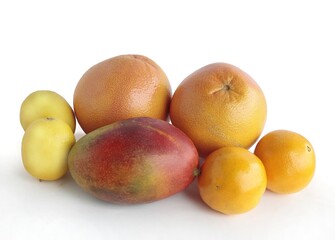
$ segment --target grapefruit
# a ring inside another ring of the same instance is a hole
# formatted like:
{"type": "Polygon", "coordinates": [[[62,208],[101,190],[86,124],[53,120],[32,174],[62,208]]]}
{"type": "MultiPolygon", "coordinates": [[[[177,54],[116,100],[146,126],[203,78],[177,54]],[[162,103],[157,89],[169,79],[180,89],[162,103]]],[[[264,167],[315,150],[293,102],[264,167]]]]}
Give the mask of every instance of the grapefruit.
{"type": "Polygon", "coordinates": [[[162,69],[152,60],[147,57],[140,55],[120,55],[101,62],[93,66],[85,72],[79,81],[75,89],[73,99],[74,105],[74,109],[78,122],[86,134],[100,127],[110,124],[119,120],[136,117],[148,117],[166,120],[168,116],[169,106],[171,98],[171,87],[168,78],[162,69]]]}

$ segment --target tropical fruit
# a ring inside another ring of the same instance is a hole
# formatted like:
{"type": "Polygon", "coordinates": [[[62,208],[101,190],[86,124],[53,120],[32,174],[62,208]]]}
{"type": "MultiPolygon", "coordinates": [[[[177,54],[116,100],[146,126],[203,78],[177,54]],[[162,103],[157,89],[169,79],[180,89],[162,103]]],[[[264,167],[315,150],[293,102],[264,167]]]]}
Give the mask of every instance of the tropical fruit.
{"type": "Polygon", "coordinates": [[[217,150],[210,154],[205,160],[201,168],[201,173],[198,180],[198,186],[201,197],[205,203],[213,209],[226,214],[237,214],[246,212],[256,207],[264,193],[266,188],[266,173],[262,162],[253,154],[244,148],[234,147],[225,147],[217,150]]]}
{"type": "Polygon", "coordinates": [[[65,175],[68,169],[67,158],[69,152],[72,146],[76,141],[72,130],[68,124],[62,120],[53,118],[40,118],[31,123],[25,132],[22,141],[22,150],[21,148],[22,159],[25,169],[34,177],[40,180],[56,180],[65,175]]]}
{"type": "Polygon", "coordinates": [[[139,203],[150,202],[164,198],[183,190],[193,181],[198,168],[198,153],[193,143],[184,133],[167,122],[162,120],[144,117],[140,117],[119,121],[92,131],[83,137],[74,145],[69,154],[68,160],[69,166],[69,170],[73,178],[79,186],[99,199],[116,203],[139,203]]]}
{"type": "Polygon", "coordinates": [[[79,81],[75,89],[73,101],[75,113],[78,121],[82,129],[87,133],[92,131],[100,127],[110,124],[119,120],[136,117],[148,117],[166,120],[168,116],[169,105],[171,98],[171,89],[170,84],[166,75],[160,67],[152,60],[144,56],[138,55],[120,55],[101,62],[93,66],[85,72],[79,81]]]}
{"type": "Polygon", "coordinates": [[[62,120],[66,122],[71,128],[73,132],[75,132],[76,124],[74,113],[71,107],[67,101],[63,97],[57,93],[53,91],[47,90],[38,90],[28,95],[21,105],[20,112],[20,123],[25,131],[31,123],[36,120],[40,118],[57,118],[62,120]]]}
{"type": "Polygon", "coordinates": [[[253,145],[260,135],[263,129],[266,120],[267,108],[265,97],[261,89],[258,85],[249,75],[238,68],[232,65],[224,63],[214,63],[201,68],[190,75],[179,84],[172,98],[170,109],[170,116],[172,123],[186,133],[193,141],[199,151],[200,155],[205,156],[217,149],[222,147],[233,146],[248,148],[253,145]]]}
{"type": "Polygon", "coordinates": [[[275,130],[263,136],[257,144],[254,152],[260,159],[263,163],[265,167],[267,175],[267,188],[273,192],[287,194],[297,192],[305,188],[309,184],[313,177],[315,170],[315,153],[312,144],[303,136],[294,132],[286,130],[275,130]]]}

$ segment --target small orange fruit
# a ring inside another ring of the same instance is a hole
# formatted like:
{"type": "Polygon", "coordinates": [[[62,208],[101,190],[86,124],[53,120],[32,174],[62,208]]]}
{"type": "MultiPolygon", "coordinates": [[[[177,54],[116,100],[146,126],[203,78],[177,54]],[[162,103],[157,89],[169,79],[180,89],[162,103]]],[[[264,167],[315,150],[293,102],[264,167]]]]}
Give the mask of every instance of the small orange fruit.
{"type": "Polygon", "coordinates": [[[306,138],[295,132],[284,130],[277,130],[269,133],[260,139],[255,148],[254,152],[262,161],[266,170],[267,176],[267,188],[272,191],[278,193],[293,193],[301,190],[307,186],[313,177],[315,169],[315,152],[310,142],[306,138]]]}
{"type": "Polygon", "coordinates": [[[169,106],[171,98],[171,87],[167,77],[161,68],[153,61],[145,56],[137,55],[121,55],[106,60],[99,63],[87,70],[79,81],[76,87],[73,100],[75,113],[79,124],[86,133],[90,132],[100,127],[110,124],[119,120],[136,117],[149,117],[166,120],[168,116],[169,106]]]}
{"type": "Polygon", "coordinates": [[[224,63],[214,63],[201,68],[190,75],[180,84],[173,95],[170,107],[170,116],[172,123],[186,133],[194,142],[201,156],[205,156],[219,148],[229,146],[235,146],[248,148],[254,144],[262,132],[266,119],[267,109],[265,97],[261,89],[258,85],[249,75],[238,68],[232,65],[224,63]]]}
{"type": "Polygon", "coordinates": [[[206,204],[215,210],[216,210],[225,214],[237,214],[246,212],[256,207],[264,193],[266,188],[266,173],[263,164],[254,154],[243,148],[237,147],[225,147],[217,150],[207,156],[201,168],[201,172],[198,181],[198,186],[201,197],[206,204]]]}

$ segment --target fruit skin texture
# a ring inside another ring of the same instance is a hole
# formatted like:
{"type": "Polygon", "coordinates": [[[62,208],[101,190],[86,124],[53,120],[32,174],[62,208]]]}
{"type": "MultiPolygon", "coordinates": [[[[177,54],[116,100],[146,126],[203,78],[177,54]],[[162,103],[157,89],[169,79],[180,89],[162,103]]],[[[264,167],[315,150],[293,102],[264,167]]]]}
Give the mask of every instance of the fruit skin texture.
{"type": "Polygon", "coordinates": [[[65,175],[68,169],[67,160],[68,153],[75,142],[75,138],[71,128],[63,121],[59,119],[49,118],[42,118],[35,121],[29,125],[24,134],[22,141],[22,145],[21,149],[22,159],[25,169],[34,177],[40,180],[56,180],[65,175]]]}
{"type": "Polygon", "coordinates": [[[198,179],[198,186],[201,197],[205,203],[213,209],[226,214],[237,214],[246,212],[256,207],[264,193],[266,188],[266,175],[264,167],[261,161],[253,154],[245,149],[237,147],[225,147],[217,150],[210,154],[205,160],[202,166],[200,175],[198,179]]]}
{"type": "Polygon", "coordinates": [[[36,120],[42,118],[57,118],[62,120],[66,122],[71,128],[73,132],[75,132],[76,126],[76,122],[74,112],[69,104],[62,96],[55,92],[47,90],[38,90],[28,95],[21,105],[20,112],[20,123],[25,131],[31,123],[36,120]]]}
{"type": "Polygon", "coordinates": [[[149,117],[166,120],[168,116],[169,105],[171,98],[171,87],[167,77],[161,68],[153,61],[145,56],[137,55],[120,55],[101,62],[88,69],[79,81],[74,92],[74,107],[78,122],[82,128],[86,133],[103,126],[110,124],[119,120],[136,117],[149,117]]]}
{"type": "Polygon", "coordinates": [[[235,146],[247,148],[253,145],[260,135],[265,124],[267,112],[267,107],[265,97],[261,89],[258,85],[249,75],[238,68],[232,65],[224,63],[214,63],[203,67],[188,76],[178,87],[173,95],[170,107],[170,116],[172,123],[186,133],[194,142],[198,150],[200,155],[205,156],[219,148],[227,146],[235,146]]]}
{"type": "Polygon", "coordinates": [[[197,171],[198,163],[198,156],[197,151],[191,140],[181,131],[165,121],[151,118],[134,118],[116,122],[98,129],[84,136],[75,144],[70,153],[68,160],[70,173],[79,186],[99,199],[115,203],[142,203],[155,201],[172,195],[186,188],[194,180],[194,172],[197,171]]]}
{"type": "Polygon", "coordinates": [[[266,170],[268,179],[267,188],[272,191],[278,193],[287,194],[297,192],[305,188],[309,184],[313,177],[315,170],[315,152],[310,142],[306,138],[299,134],[288,130],[276,130],[267,134],[263,137],[260,140],[256,145],[254,153],[260,158],[264,165],[266,170]]]}

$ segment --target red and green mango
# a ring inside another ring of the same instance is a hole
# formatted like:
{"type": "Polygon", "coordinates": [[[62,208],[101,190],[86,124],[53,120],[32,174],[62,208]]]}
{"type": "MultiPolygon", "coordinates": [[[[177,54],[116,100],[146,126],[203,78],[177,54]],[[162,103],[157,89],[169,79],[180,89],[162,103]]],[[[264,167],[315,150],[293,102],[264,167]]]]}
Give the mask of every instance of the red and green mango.
{"type": "Polygon", "coordinates": [[[150,202],[165,198],[183,190],[192,182],[198,170],[199,159],[197,151],[193,143],[182,131],[165,121],[146,117],[140,117],[119,121],[95,130],[82,137],[72,148],[68,157],[69,170],[74,180],[79,186],[99,199],[115,203],[141,203],[150,202]]]}

